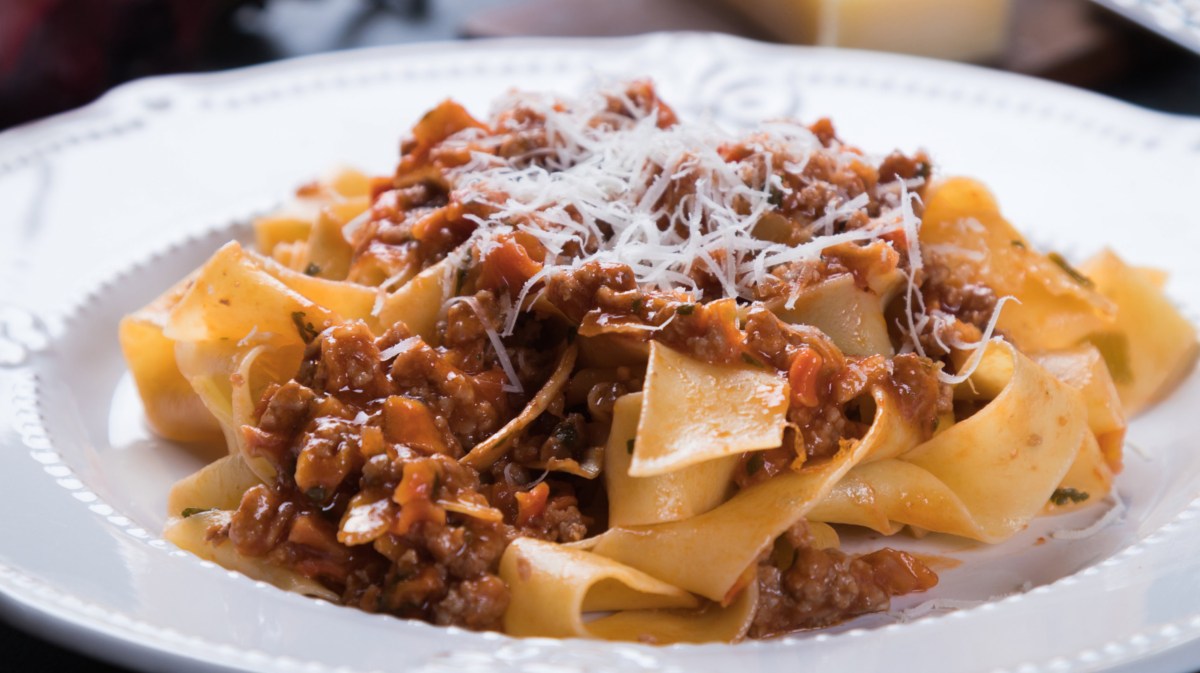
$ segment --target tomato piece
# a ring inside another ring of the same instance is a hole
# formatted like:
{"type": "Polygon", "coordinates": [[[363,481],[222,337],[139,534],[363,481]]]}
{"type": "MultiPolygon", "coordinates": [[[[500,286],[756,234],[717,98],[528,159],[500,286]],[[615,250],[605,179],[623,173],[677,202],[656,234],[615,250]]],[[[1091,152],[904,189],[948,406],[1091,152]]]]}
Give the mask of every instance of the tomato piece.
{"type": "Polygon", "coordinates": [[[482,269],[479,284],[484,287],[494,289],[507,289],[511,292],[519,292],[530,278],[542,270],[542,264],[534,260],[527,249],[514,238],[508,238],[487,252],[482,260],[482,269]]]}
{"type": "Polygon", "coordinates": [[[429,146],[442,141],[454,134],[466,128],[474,128],[487,129],[486,125],[476,119],[461,105],[451,100],[447,99],[423,116],[421,120],[413,127],[413,138],[420,145],[429,146]]]}
{"type": "Polygon", "coordinates": [[[516,522],[518,526],[525,526],[544,512],[549,494],[549,487],[545,482],[541,482],[528,491],[514,494],[518,504],[518,513],[516,522]]]}
{"type": "Polygon", "coordinates": [[[400,505],[400,516],[396,519],[391,528],[393,534],[402,535],[408,532],[414,524],[424,521],[429,521],[444,525],[446,518],[445,510],[433,503],[434,493],[439,476],[437,469],[432,460],[419,460],[404,464],[402,480],[393,493],[393,500],[400,505]]]}
{"type": "Polygon", "coordinates": [[[386,438],[391,442],[404,444],[435,453],[447,453],[447,447],[428,407],[418,400],[399,396],[391,396],[384,402],[383,417],[383,427],[386,438]]]}
{"type": "Polygon", "coordinates": [[[788,372],[788,379],[791,390],[792,403],[799,406],[814,407],[818,406],[820,402],[819,389],[823,359],[814,351],[808,348],[804,348],[798,352],[791,362],[788,372]]]}

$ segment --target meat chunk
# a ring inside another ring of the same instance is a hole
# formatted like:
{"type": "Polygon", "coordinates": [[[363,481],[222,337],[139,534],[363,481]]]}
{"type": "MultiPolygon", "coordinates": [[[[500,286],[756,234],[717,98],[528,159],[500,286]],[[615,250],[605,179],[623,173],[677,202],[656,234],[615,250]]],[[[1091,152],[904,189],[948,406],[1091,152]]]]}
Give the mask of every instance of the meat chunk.
{"type": "Polygon", "coordinates": [[[892,596],[925,590],[937,584],[936,575],[911,555],[887,548],[862,557],[853,557],[834,549],[814,549],[805,523],[801,522],[782,537],[773,552],[764,558],[758,567],[759,603],[749,634],[753,638],[764,638],[797,630],[829,626],[863,614],[887,609],[892,596]]]}
{"type": "Polygon", "coordinates": [[[390,390],[380,359],[380,354],[372,334],[364,323],[356,321],[335,326],[322,333],[318,339],[319,348],[313,380],[313,388],[323,392],[355,392],[371,397],[379,397],[390,390]]]}

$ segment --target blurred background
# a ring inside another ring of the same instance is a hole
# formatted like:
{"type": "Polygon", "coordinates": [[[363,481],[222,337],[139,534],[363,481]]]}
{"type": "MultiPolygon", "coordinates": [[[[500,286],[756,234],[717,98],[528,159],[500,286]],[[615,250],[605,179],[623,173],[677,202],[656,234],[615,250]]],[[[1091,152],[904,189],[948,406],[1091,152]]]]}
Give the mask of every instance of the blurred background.
{"type": "Polygon", "coordinates": [[[427,40],[526,35],[587,36],[625,35],[658,30],[715,30],[764,40],[896,51],[972,62],[1081,86],[1156,109],[1200,115],[1200,3],[1195,0],[645,0],[0,0],[0,130],[84,104],[121,82],[146,75],[223,69],[319,52],[427,40]]]}
{"type": "MultiPolygon", "coordinates": [[[[969,62],[1071,84],[1162,111],[1200,116],[1200,0],[0,0],[0,131],[85,104],[124,81],[150,75],[218,70],[322,52],[419,41],[524,36],[615,36],[663,30],[719,31],[762,40],[894,51],[969,62]]],[[[103,673],[122,671],[0,623],[1,671],[84,671],[103,673]]]]}

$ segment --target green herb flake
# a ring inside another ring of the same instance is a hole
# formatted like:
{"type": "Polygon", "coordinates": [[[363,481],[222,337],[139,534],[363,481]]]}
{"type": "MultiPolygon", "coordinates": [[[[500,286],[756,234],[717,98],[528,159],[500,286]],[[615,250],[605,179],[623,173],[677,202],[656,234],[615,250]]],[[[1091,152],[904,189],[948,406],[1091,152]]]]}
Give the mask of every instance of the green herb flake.
{"type": "Polygon", "coordinates": [[[746,462],[745,467],[747,475],[752,476],[762,469],[764,464],[764,456],[760,453],[753,453],[746,462]]]}
{"type": "Polygon", "coordinates": [[[631,312],[636,315],[640,315],[642,311],[644,304],[644,300],[642,297],[638,297],[632,302],[631,307],[631,312]]]}
{"type": "Polygon", "coordinates": [[[633,454],[635,445],[635,440],[631,438],[627,440],[626,444],[627,452],[631,455],[633,454]]]}
{"type": "Polygon", "coordinates": [[[1011,241],[1011,245],[1016,248],[1022,249],[1026,249],[1027,247],[1023,241],[1015,239],[1011,241]]]}
{"type": "Polygon", "coordinates": [[[1124,333],[1107,331],[1091,333],[1080,341],[1092,344],[1099,352],[1112,378],[1114,383],[1122,385],[1132,383],[1134,378],[1131,364],[1129,342],[1127,337],[1124,333]]]}
{"type": "Polygon", "coordinates": [[[688,316],[693,314],[697,305],[693,304],[688,304],[682,304],[677,307],[676,312],[679,315],[688,316]]]}
{"type": "Polygon", "coordinates": [[[1085,287],[1090,288],[1094,287],[1093,281],[1073,267],[1063,256],[1055,252],[1048,254],[1048,259],[1058,266],[1074,280],[1079,284],[1085,287]]]}
{"type": "Polygon", "coordinates": [[[783,191],[777,188],[772,188],[770,191],[768,201],[769,205],[777,208],[783,205],[784,194],[783,191]]]}
{"type": "Polygon", "coordinates": [[[215,510],[217,508],[201,508],[189,507],[182,510],[181,514],[182,518],[188,518],[195,515],[215,510]]]}
{"type": "Polygon", "coordinates": [[[460,267],[457,271],[456,276],[454,294],[456,296],[460,295],[468,273],[468,267],[460,267]]]}
{"type": "Polygon", "coordinates": [[[305,343],[310,343],[317,337],[318,333],[312,323],[305,320],[306,316],[305,312],[299,311],[290,313],[292,320],[295,325],[300,336],[305,343]]]}
{"type": "Polygon", "coordinates": [[[764,367],[763,363],[747,353],[742,353],[741,357],[744,362],[749,365],[760,368],[764,367]]]}
{"type": "Polygon", "coordinates": [[[1050,501],[1057,506],[1062,506],[1069,503],[1079,503],[1085,501],[1090,497],[1089,493],[1068,487],[1056,489],[1050,497],[1050,501]]]}
{"type": "Polygon", "coordinates": [[[304,270],[304,273],[309,276],[315,276],[319,275],[321,271],[321,267],[319,265],[310,262],[304,270]]]}
{"type": "Polygon", "coordinates": [[[324,503],[328,496],[327,490],[322,486],[316,486],[308,489],[305,492],[306,497],[313,502],[324,503]]]}
{"type": "Polygon", "coordinates": [[[553,431],[553,436],[561,445],[569,450],[576,448],[580,442],[581,438],[575,424],[569,421],[564,421],[556,426],[553,431]]]}

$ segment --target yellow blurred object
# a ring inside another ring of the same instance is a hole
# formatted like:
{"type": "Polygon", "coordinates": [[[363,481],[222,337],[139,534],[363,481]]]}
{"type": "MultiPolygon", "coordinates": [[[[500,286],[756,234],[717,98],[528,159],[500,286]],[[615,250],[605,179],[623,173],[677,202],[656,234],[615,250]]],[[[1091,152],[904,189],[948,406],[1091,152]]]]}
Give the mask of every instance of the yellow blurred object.
{"type": "Polygon", "coordinates": [[[343,228],[370,208],[371,177],[354,169],[344,168],[330,174],[323,180],[309,184],[298,190],[295,199],[276,211],[258,218],[254,223],[256,250],[290,268],[333,280],[341,280],[346,277],[352,250],[344,235],[343,228]]]}
{"type": "Polygon", "coordinates": [[[1198,349],[1196,329],[1174,306],[1160,288],[1166,277],[1130,266],[1107,248],[1085,262],[1079,269],[1094,283],[1097,290],[1111,299],[1118,306],[1115,321],[1110,327],[1085,336],[1084,340],[1097,348],[1107,363],[1127,416],[1135,415],[1163,397],[1192,370],[1198,349]]]}
{"type": "Polygon", "coordinates": [[[1034,360],[1061,381],[1081,391],[1087,410],[1088,423],[1109,466],[1113,471],[1120,471],[1125,432],[1127,426],[1120,396],[1103,355],[1095,346],[1086,343],[1071,349],[1035,354],[1034,360]]]}
{"type": "Polygon", "coordinates": [[[998,58],[1005,48],[1010,20],[1012,0],[917,0],[902,2],[891,0],[724,0],[728,5],[746,15],[777,38],[794,43],[888,51],[962,61],[987,61],[998,58]]]}
{"type": "Polygon", "coordinates": [[[209,413],[184,376],[179,372],[175,359],[175,342],[164,335],[163,330],[171,311],[190,288],[198,274],[193,273],[145,307],[123,318],[119,327],[119,340],[126,360],[129,364],[146,411],[147,422],[159,434],[174,441],[218,444],[224,437],[216,419],[209,413]]]}
{"type": "Polygon", "coordinates": [[[286,213],[277,213],[259,218],[254,223],[256,243],[256,249],[262,251],[267,255],[275,254],[277,246],[290,244],[303,241],[308,238],[312,225],[312,218],[308,216],[286,213]]]}

